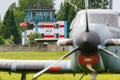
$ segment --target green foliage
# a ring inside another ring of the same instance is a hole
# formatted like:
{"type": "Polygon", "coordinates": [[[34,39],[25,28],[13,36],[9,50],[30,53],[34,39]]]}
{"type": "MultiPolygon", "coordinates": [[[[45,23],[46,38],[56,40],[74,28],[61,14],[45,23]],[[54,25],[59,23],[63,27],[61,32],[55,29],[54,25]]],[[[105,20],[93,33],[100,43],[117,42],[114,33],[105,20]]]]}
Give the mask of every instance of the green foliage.
{"type": "Polygon", "coordinates": [[[92,9],[99,8],[106,9],[108,5],[109,1],[108,3],[108,0],[89,0],[89,8],[92,9]]]}
{"type": "Polygon", "coordinates": [[[58,20],[67,20],[67,25],[68,23],[67,27],[67,31],[69,34],[69,27],[71,22],[75,16],[76,13],[74,7],[66,0],[65,1],[64,3],[61,3],[60,9],[57,13],[57,16],[58,20]]]}
{"type": "Polygon", "coordinates": [[[4,44],[4,40],[2,36],[0,36],[0,45],[3,45],[4,44]]]}
{"type": "Polygon", "coordinates": [[[41,35],[40,34],[35,32],[36,33],[30,33],[28,36],[28,44],[38,44],[38,42],[35,42],[34,39],[39,38],[41,38],[41,35]]]}
{"type": "MultiPolygon", "coordinates": [[[[106,9],[108,5],[108,2],[110,1],[106,0],[88,0],[88,8],[90,9],[94,9],[99,8],[106,9]]],[[[78,11],[82,9],[85,9],[85,5],[84,1],[86,0],[68,0],[74,7],[76,11],[78,11]]]]}
{"type": "MultiPolygon", "coordinates": [[[[19,35],[21,35],[21,34],[24,29],[24,28],[19,25],[21,24],[19,23],[24,22],[25,14],[25,12],[23,11],[19,11],[21,10],[17,9],[13,11],[15,12],[14,13],[16,25],[19,32],[19,35]]],[[[18,40],[21,41],[21,40],[22,39],[18,40]]]]}
{"type": "Polygon", "coordinates": [[[73,6],[76,12],[80,10],[85,8],[85,6],[84,1],[86,0],[68,0],[73,6]]]}
{"type": "Polygon", "coordinates": [[[72,15],[74,18],[75,14],[74,7],[67,1],[63,2],[65,3],[61,3],[60,10],[56,13],[58,13],[57,16],[59,20],[67,20],[69,23],[71,20],[72,15]]]}
{"type": "Polygon", "coordinates": [[[2,23],[1,14],[0,16],[0,23],[2,23]]]}
{"type": "Polygon", "coordinates": [[[4,26],[2,21],[0,21],[0,36],[3,36],[4,30],[4,26]]]}
{"type": "Polygon", "coordinates": [[[14,41],[14,36],[12,35],[11,34],[10,39],[6,39],[5,42],[6,45],[10,45],[15,44],[14,41]]]}
{"type": "Polygon", "coordinates": [[[19,9],[23,11],[24,10],[29,9],[27,8],[32,9],[53,9],[55,4],[54,5],[54,0],[28,0],[30,1],[26,0],[19,0],[19,9]]]}
{"type": "Polygon", "coordinates": [[[12,3],[9,7],[8,10],[16,10],[16,3],[12,3]]]}
{"type": "Polygon", "coordinates": [[[9,39],[11,35],[13,35],[15,39],[14,40],[15,44],[18,44],[20,39],[20,37],[16,24],[13,12],[13,10],[7,10],[6,14],[4,18],[3,25],[4,23],[4,28],[2,29],[4,29],[3,33],[4,31],[3,36],[5,39],[9,39]]]}

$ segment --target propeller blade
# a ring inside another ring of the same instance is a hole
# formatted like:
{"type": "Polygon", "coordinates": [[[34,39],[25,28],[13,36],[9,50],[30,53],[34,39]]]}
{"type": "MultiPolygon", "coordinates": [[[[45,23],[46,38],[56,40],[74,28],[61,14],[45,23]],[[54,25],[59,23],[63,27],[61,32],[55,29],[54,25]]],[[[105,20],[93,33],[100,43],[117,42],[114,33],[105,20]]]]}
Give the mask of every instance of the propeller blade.
{"type": "Polygon", "coordinates": [[[87,12],[88,4],[88,0],[85,0],[85,4],[86,14],[86,32],[89,32],[89,28],[88,21],[88,16],[87,12]]]}
{"type": "Polygon", "coordinates": [[[78,47],[75,47],[75,48],[60,58],[54,63],[42,70],[35,74],[33,80],[35,79],[45,72],[50,68],[56,64],[70,55],[74,52],[78,50],[78,47]]]}
{"type": "Polygon", "coordinates": [[[120,57],[109,51],[105,49],[101,46],[98,46],[98,50],[99,49],[108,54],[116,58],[120,59],[120,57]]]}
{"type": "Polygon", "coordinates": [[[88,0],[85,0],[85,8],[87,11],[88,5],[88,0]]]}

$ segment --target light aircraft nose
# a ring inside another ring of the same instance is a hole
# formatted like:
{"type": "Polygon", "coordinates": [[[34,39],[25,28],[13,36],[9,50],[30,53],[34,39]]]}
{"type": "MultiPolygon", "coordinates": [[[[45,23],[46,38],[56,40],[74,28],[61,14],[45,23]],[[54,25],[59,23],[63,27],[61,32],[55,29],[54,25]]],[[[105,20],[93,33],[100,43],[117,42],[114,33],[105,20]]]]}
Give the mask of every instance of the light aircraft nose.
{"type": "Polygon", "coordinates": [[[79,35],[76,41],[76,42],[79,47],[79,49],[83,55],[91,55],[95,54],[98,50],[97,47],[100,43],[100,39],[96,32],[91,31],[89,32],[84,32],[79,35]]]}

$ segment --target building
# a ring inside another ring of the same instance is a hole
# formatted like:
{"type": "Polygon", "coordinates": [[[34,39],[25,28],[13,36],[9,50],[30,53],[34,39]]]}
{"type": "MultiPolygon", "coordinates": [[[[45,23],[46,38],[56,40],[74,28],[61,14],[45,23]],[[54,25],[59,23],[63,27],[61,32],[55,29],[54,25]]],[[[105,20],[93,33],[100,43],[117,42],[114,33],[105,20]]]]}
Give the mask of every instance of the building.
{"type": "Polygon", "coordinates": [[[30,36],[27,36],[31,33],[36,32],[41,34],[42,35],[42,39],[60,39],[67,38],[67,21],[57,21],[55,17],[55,10],[53,9],[27,9],[26,11],[26,15],[25,22],[30,23],[28,24],[33,24],[33,26],[31,30],[24,30],[22,33],[22,45],[28,44],[27,43],[28,37],[30,36]]]}

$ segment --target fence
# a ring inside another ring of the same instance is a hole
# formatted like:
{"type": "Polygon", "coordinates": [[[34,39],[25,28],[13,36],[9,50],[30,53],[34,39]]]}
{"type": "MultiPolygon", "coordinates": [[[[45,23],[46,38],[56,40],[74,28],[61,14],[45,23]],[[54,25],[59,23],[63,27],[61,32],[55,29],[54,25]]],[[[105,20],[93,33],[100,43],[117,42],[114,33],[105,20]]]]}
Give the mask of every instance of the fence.
{"type": "Polygon", "coordinates": [[[4,45],[0,46],[0,52],[11,51],[57,51],[64,50],[68,50],[68,47],[60,47],[62,46],[59,47],[55,44],[38,44],[36,45],[4,45]]]}

